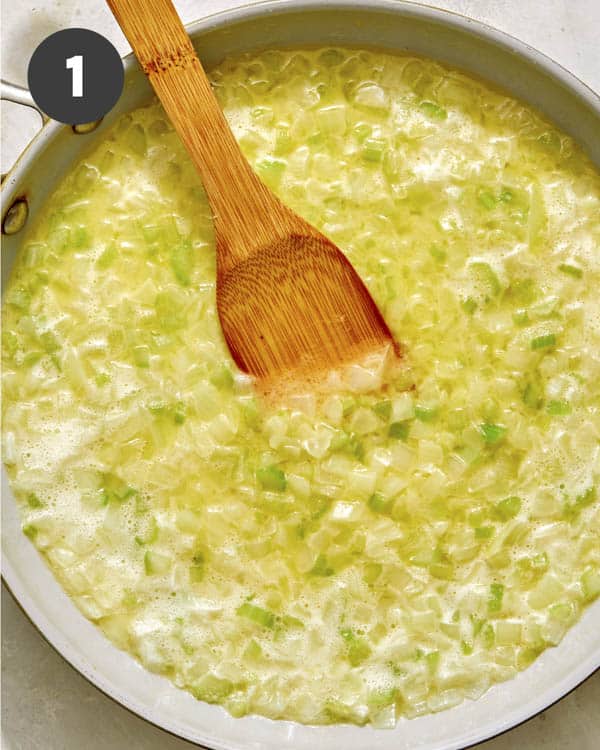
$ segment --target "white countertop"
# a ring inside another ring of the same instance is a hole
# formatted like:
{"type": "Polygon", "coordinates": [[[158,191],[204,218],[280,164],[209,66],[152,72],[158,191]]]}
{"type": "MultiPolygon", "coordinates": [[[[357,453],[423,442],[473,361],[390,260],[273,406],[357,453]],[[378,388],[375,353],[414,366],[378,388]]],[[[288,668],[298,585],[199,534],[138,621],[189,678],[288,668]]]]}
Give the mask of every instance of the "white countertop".
{"type": "MultiPolygon", "coordinates": [[[[41,637],[3,587],[2,594],[2,718],[1,747],[5,750],[189,750],[194,746],[167,734],[136,717],[100,693],[71,668],[41,637]]],[[[600,35],[600,0],[430,0],[433,4],[476,18],[520,38],[555,59],[595,90],[600,92],[600,55],[597,48],[600,35]]],[[[71,26],[83,26],[104,33],[124,55],[129,48],[103,0],[6,0],[2,5],[2,77],[16,83],[25,84],[28,60],[38,43],[53,31],[71,26]]],[[[544,713],[506,734],[481,745],[481,750],[508,750],[515,747],[531,750],[596,750],[600,745],[600,673],[596,673],[574,692],[544,713]]],[[[7,103],[2,110],[1,168],[4,173],[40,125],[34,112],[7,103]]],[[[203,15],[242,3],[234,0],[174,0],[185,23],[203,15]]]]}

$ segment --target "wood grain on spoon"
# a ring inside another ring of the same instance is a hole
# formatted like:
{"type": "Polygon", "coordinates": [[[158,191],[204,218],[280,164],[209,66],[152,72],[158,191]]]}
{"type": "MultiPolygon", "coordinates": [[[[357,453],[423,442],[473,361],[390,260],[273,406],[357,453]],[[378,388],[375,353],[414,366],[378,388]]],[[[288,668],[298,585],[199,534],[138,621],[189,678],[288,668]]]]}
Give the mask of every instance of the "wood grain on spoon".
{"type": "Polygon", "coordinates": [[[268,383],[291,378],[304,379],[361,359],[373,351],[396,348],[393,337],[364,284],[342,252],[320,232],[281,203],[252,170],[241,151],[220,108],[190,40],[170,0],[106,0],[201,175],[214,218],[217,261],[217,308],[224,335],[234,360],[240,369],[268,383]]]}

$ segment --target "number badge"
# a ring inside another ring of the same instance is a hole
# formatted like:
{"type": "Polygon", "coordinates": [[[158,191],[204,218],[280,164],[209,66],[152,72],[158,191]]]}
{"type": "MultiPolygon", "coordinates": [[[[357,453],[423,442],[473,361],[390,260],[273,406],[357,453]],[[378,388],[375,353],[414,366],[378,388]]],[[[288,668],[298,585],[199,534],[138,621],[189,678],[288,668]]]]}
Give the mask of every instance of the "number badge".
{"type": "Polygon", "coordinates": [[[28,71],[28,82],[33,98],[40,109],[53,119],[73,125],[92,122],[101,118],[115,105],[122,91],[124,79],[123,65],[118,52],[111,42],[96,32],[86,29],[74,28],[59,31],[46,38],[36,49],[30,61],[28,71]]]}

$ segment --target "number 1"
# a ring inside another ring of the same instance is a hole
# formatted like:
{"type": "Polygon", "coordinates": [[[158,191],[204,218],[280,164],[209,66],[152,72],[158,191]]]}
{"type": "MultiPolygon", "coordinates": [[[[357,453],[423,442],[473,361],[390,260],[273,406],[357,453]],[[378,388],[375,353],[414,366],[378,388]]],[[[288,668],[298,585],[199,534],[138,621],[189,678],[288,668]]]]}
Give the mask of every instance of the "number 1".
{"type": "Polygon", "coordinates": [[[77,55],[66,59],[66,68],[72,70],[72,97],[77,98],[83,97],[83,55],[77,55]]]}

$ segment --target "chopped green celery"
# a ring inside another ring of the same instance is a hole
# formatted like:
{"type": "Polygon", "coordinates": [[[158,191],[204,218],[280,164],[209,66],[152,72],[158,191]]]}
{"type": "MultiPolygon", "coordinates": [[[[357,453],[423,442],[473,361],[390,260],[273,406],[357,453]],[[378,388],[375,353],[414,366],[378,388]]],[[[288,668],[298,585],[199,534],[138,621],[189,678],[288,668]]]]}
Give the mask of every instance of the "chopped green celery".
{"type": "Polygon", "coordinates": [[[183,424],[185,420],[185,411],[186,413],[185,404],[181,401],[177,401],[174,405],[172,410],[173,418],[175,424],[183,424]]]}
{"type": "Polygon", "coordinates": [[[256,476],[259,483],[264,490],[283,492],[287,487],[287,481],[285,473],[281,469],[274,465],[271,465],[265,468],[257,469],[256,476]]]}
{"type": "Polygon", "coordinates": [[[81,227],[77,227],[72,231],[71,240],[73,247],[77,248],[81,248],[89,246],[90,241],[90,237],[88,232],[86,228],[79,226],[81,227]]]}
{"type": "Polygon", "coordinates": [[[129,485],[114,474],[110,473],[103,473],[101,476],[101,493],[105,504],[111,501],[118,502],[122,502],[138,495],[137,490],[129,485]]]}
{"type": "Polygon", "coordinates": [[[493,295],[497,295],[502,291],[502,286],[496,273],[488,262],[476,261],[469,264],[469,266],[476,274],[479,279],[488,286],[493,295]]]}
{"type": "Polygon", "coordinates": [[[497,518],[502,521],[507,521],[515,517],[520,512],[522,505],[522,499],[516,496],[512,496],[506,498],[499,502],[494,507],[494,513],[497,518]]]}
{"type": "Polygon", "coordinates": [[[440,658],[440,652],[436,650],[428,653],[424,656],[429,669],[432,673],[436,671],[439,664],[440,658]]]}
{"type": "Polygon", "coordinates": [[[495,638],[495,633],[493,625],[487,622],[483,627],[481,631],[481,636],[483,644],[486,649],[490,649],[494,646],[495,638]]]}
{"type": "Polygon", "coordinates": [[[531,322],[528,311],[525,309],[518,309],[513,315],[513,320],[517,326],[522,327],[528,326],[531,322]]]}
{"type": "Polygon", "coordinates": [[[396,702],[397,688],[390,688],[388,689],[379,689],[370,692],[367,698],[367,703],[373,707],[384,707],[396,702]]]}
{"type": "Polygon", "coordinates": [[[275,156],[281,156],[289,154],[294,146],[294,142],[287,128],[277,128],[276,134],[274,152],[275,156]]]}
{"type": "Polygon", "coordinates": [[[433,407],[429,407],[422,405],[416,404],[414,410],[415,418],[423,422],[431,422],[436,419],[438,412],[437,408],[433,407]]]}
{"type": "Polygon", "coordinates": [[[329,577],[335,573],[334,569],[330,566],[325,555],[321,553],[318,556],[312,568],[309,572],[310,575],[318,576],[323,577],[329,577]]]}
{"type": "Polygon", "coordinates": [[[234,691],[234,685],[229,679],[221,679],[212,674],[206,674],[201,681],[192,687],[191,691],[195,698],[203,701],[207,703],[220,703],[234,691]]]}
{"type": "Polygon", "coordinates": [[[2,347],[3,351],[11,358],[16,352],[18,348],[18,338],[14,332],[6,330],[2,330],[2,347]]]}
{"type": "Polygon", "coordinates": [[[510,188],[504,187],[501,191],[499,196],[499,200],[504,203],[509,203],[513,201],[515,197],[514,192],[510,188]]]}
{"type": "Polygon", "coordinates": [[[366,563],[364,569],[364,573],[363,578],[366,583],[370,585],[374,583],[381,574],[383,567],[380,563],[366,563]]]}
{"type": "Polygon", "coordinates": [[[555,334],[545,334],[540,336],[536,337],[531,340],[531,350],[538,350],[555,346],[557,341],[555,334]]]}
{"type": "Polygon", "coordinates": [[[262,655],[262,649],[260,645],[253,639],[252,639],[244,651],[244,658],[251,660],[259,659],[262,655]]]}
{"type": "Polygon", "coordinates": [[[573,603],[568,602],[560,602],[549,607],[548,612],[550,617],[561,622],[566,623],[573,619],[574,611],[573,603]]]}
{"type": "Polygon", "coordinates": [[[490,592],[488,600],[488,611],[495,614],[501,610],[504,593],[504,588],[503,584],[493,583],[490,586],[490,592]]]}
{"type": "Polygon", "coordinates": [[[462,308],[470,315],[474,313],[478,306],[476,301],[470,297],[466,297],[461,303],[462,308]]]}
{"type": "Polygon", "coordinates": [[[373,411],[384,420],[389,420],[392,412],[392,404],[390,400],[385,400],[375,404],[373,407],[373,411]]]}
{"type": "Polygon", "coordinates": [[[588,567],[581,576],[581,585],[585,601],[588,602],[592,601],[600,595],[600,569],[592,567],[588,567]]]}
{"type": "Polygon", "coordinates": [[[461,644],[461,650],[464,655],[467,656],[472,654],[474,649],[472,642],[468,641],[462,640],[460,646],[461,644]]]}
{"type": "Polygon", "coordinates": [[[523,402],[531,408],[538,409],[542,406],[544,401],[543,396],[543,392],[540,386],[536,383],[530,381],[526,386],[523,392],[523,402]]]}
{"type": "Polygon", "coordinates": [[[359,141],[359,142],[363,142],[371,133],[372,129],[371,125],[364,123],[359,123],[354,127],[353,132],[359,141]]]}
{"type": "Polygon", "coordinates": [[[60,345],[56,338],[55,334],[51,331],[47,331],[42,334],[38,337],[43,348],[46,353],[51,354],[59,350],[60,349],[60,345]]]}
{"type": "Polygon", "coordinates": [[[357,637],[351,629],[345,628],[340,630],[340,634],[344,640],[348,645],[348,660],[353,667],[359,666],[362,663],[371,655],[371,649],[367,641],[363,638],[357,637]]]}
{"type": "Polygon", "coordinates": [[[482,423],[480,426],[480,431],[486,443],[491,444],[497,444],[503,439],[507,431],[506,427],[502,425],[490,423],[482,423]]]}
{"type": "Polygon", "coordinates": [[[429,248],[430,255],[438,262],[440,263],[444,262],[447,258],[447,252],[440,247],[434,242],[429,248]]]}
{"type": "Polygon", "coordinates": [[[151,550],[147,550],[144,555],[144,567],[147,575],[162,575],[168,572],[171,566],[171,558],[151,550]]]}
{"type": "Polygon", "coordinates": [[[172,291],[166,291],[158,293],[155,302],[155,309],[158,323],[161,328],[168,331],[176,330],[185,326],[186,322],[185,310],[183,301],[179,294],[172,291]]]}
{"type": "Polygon", "coordinates": [[[153,543],[157,540],[159,531],[158,525],[155,518],[152,516],[148,523],[147,527],[144,534],[136,535],[135,538],[136,543],[140,546],[153,543]]]}
{"type": "Polygon", "coordinates": [[[23,365],[26,367],[30,367],[36,364],[40,360],[43,355],[42,352],[33,351],[26,354],[23,360],[23,365]]]}
{"type": "Polygon", "coordinates": [[[537,296],[537,289],[535,281],[529,277],[511,282],[509,289],[510,296],[515,298],[520,303],[524,305],[528,305],[534,302],[537,296]]]}
{"type": "Polygon", "coordinates": [[[286,169],[287,164],[284,160],[269,158],[267,157],[256,164],[257,172],[266,183],[271,185],[276,184],[280,181],[286,169]]]}
{"type": "Polygon", "coordinates": [[[96,266],[101,269],[106,269],[113,263],[117,256],[117,248],[115,244],[111,244],[105,248],[101,254],[96,261],[96,266]]]}
{"type": "Polygon", "coordinates": [[[268,629],[274,629],[276,621],[275,615],[271,612],[248,601],[242,604],[236,611],[237,615],[244,617],[268,629]]]}
{"type": "Polygon", "coordinates": [[[562,400],[549,400],[546,406],[546,410],[550,415],[555,416],[563,416],[568,415],[572,412],[571,406],[568,401],[562,400]]]}
{"type": "Polygon", "coordinates": [[[597,499],[597,491],[595,485],[593,485],[584,492],[576,497],[575,501],[575,505],[579,508],[587,507],[595,503],[597,499]]]}
{"type": "Polygon", "coordinates": [[[403,420],[405,421],[400,421],[390,424],[388,432],[388,437],[405,441],[408,437],[410,429],[410,420],[403,420]]]}
{"type": "Polygon", "coordinates": [[[230,390],[234,384],[234,377],[229,368],[225,365],[222,366],[210,376],[210,382],[216,387],[223,390],[230,390]]]}
{"type": "Polygon", "coordinates": [[[441,121],[445,120],[447,117],[447,113],[446,109],[431,101],[422,101],[419,106],[421,110],[428,118],[441,121]]]}
{"type": "Polygon", "coordinates": [[[477,637],[481,631],[486,621],[479,618],[472,614],[469,616],[471,621],[473,629],[473,638],[477,637]]]}
{"type": "Polygon", "coordinates": [[[365,161],[377,163],[382,160],[385,147],[385,140],[374,138],[366,138],[363,143],[362,156],[365,161]]]}
{"type": "Polygon", "coordinates": [[[171,247],[170,258],[171,267],[176,278],[179,283],[184,286],[189,286],[191,282],[191,276],[194,264],[194,252],[190,240],[183,240],[171,247]]]}
{"type": "Polygon", "coordinates": [[[379,493],[375,493],[368,499],[368,505],[371,510],[376,513],[387,515],[390,513],[394,503],[394,499],[387,499],[379,493]]]}
{"type": "Polygon", "coordinates": [[[7,300],[8,304],[16,307],[21,310],[26,311],[29,309],[31,302],[31,295],[29,291],[23,287],[18,287],[10,291],[7,300]]]}
{"type": "Polygon", "coordinates": [[[304,629],[305,627],[304,623],[300,619],[290,615],[284,615],[281,619],[281,625],[287,628],[300,629],[304,629]]]}
{"type": "Polygon", "coordinates": [[[36,493],[32,492],[28,494],[26,499],[28,504],[30,508],[37,509],[43,507],[44,503],[40,500],[36,493]]]}
{"type": "Polygon", "coordinates": [[[142,368],[148,368],[150,364],[150,351],[148,346],[144,345],[140,345],[133,348],[133,353],[134,361],[137,367],[142,368]]]}
{"type": "Polygon", "coordinates": [[[494,527],[490,526],[484,526],[480,527],[476,527],[474,530],[476,540],[477,539],[488,539],[492,537],[495,531],[494,527]]]}
{"type": "Polygon", "coordinates": [[[104,372],[100,372],[95,375],[95,380],[97,387],[101,387],[109,383],[111,379],[109,374],[104,372]]]}
{"type": "Polygon", "coordinates": [[[34,524],[28,523],[22,526],[22,531],[29,539],[34,540],[38,532],[38,528],[34,524]]]}
{"type": "Polygon", "coordinates": [[[489,191],[485,190],[481,190],[478,194],[478,200],[481,205],[490,211],[496,207],[497,201],[493,194],[489,191]]]}
{"type": "Polygon", "coordinates": [[[568,263],[564,263],[557,266],[560,271],[577,279],[582,279],[584,271],[579,267],[568,263]]]}

